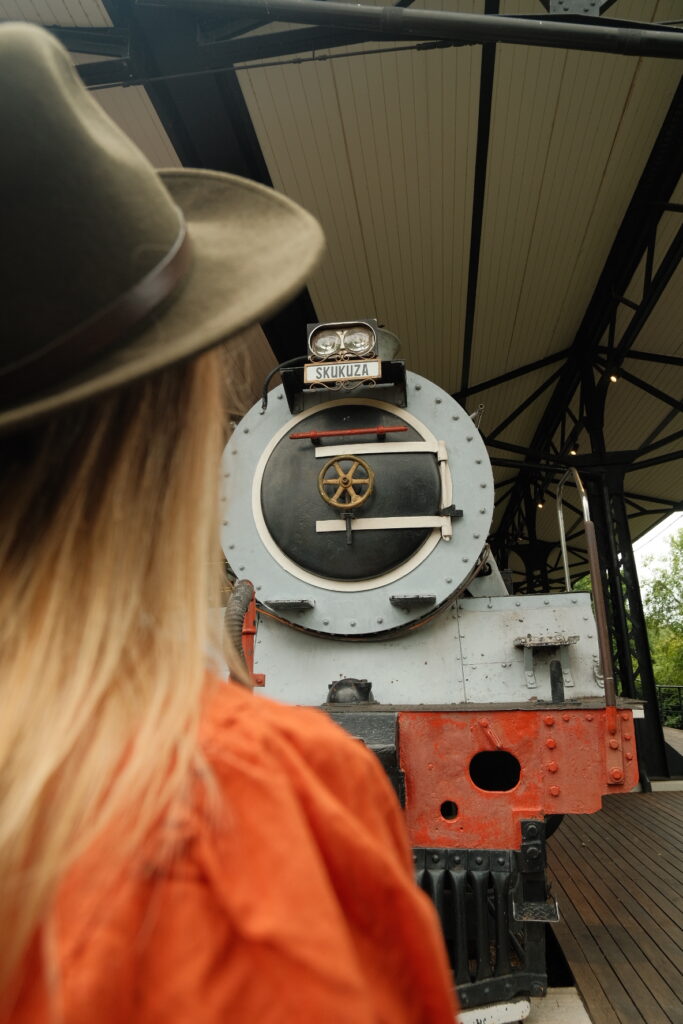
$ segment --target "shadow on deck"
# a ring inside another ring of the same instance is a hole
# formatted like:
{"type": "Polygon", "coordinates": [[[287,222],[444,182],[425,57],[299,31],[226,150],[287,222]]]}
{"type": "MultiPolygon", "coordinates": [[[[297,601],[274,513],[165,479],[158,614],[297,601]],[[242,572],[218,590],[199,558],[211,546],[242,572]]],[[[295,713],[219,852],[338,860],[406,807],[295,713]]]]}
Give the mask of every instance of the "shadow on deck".
{"type": "Polygon", "coordinates": [[[578,989],[594,1024],[683,1024],[683,791],[607,796],[599,813],[568,818],[549,842],[548,855],[553,891],[559,902],[561,920],[553,929],[571,969],[578,989]]]}

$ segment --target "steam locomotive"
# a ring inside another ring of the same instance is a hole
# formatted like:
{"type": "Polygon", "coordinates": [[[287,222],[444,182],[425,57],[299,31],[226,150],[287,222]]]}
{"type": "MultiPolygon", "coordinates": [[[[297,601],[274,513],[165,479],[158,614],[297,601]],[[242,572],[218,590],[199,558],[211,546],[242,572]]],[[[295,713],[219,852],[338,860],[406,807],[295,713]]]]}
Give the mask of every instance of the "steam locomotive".
{"type": "Polygon", "coordinates": [[[243,417],[225,448],[222,545],[234,575],[254,582],[235,586],[226,616],[260,691],[287,703],[319,706],[377,753],[402,803],[413,847],[417,882],[430,894],[440,918],[464,1009],[497,1006],[497,1021],[521,1019],[528,1011],[526,997],[546,992],[545,924],[558,918],[545,870],[545,835],[564,813],[593,813],[606,792],[629,791],[638,781],[632,706],[608,700],[590,597],[588,593],[511,594],[486,544],[494,508],[494,480],[485,445],[470,415],[446,391],[408,370],[391,349],[392,337],[372,320],[308,325],[307,354],[279,368],[282,381],[243,417]]]}

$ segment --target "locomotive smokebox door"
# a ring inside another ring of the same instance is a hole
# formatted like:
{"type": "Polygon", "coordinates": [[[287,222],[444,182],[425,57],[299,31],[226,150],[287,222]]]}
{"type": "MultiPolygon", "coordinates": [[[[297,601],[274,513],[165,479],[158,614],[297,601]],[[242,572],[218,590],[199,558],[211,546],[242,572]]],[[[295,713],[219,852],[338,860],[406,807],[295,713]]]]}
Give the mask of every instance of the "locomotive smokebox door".
{"type": "MultiPolygon", "coordinates": [[[[455,597],[479,567],[493,512],[493,479],[484,444],[470,417],[448,394],[422,377],[404,371],[401,363],[382,363],[372,350],[367,360],[347,360],[344,376],[322,386],[307,386],[301,368],[297,371],[307,407],[293,416],[283,386],[271,392],[266,410],[256,405],[239,424],[224,453],[223,548],[234,572],[255,582],[258,604],[307,632],[344,638],[371,637],[403,630],[455,597]],[[394,393],[399,366],[407,407],[383,400],[394,393]],[[353,365],[380,371],[379,376],[355,379],[353,365]]],[[[339,333],[358,345],[363,336],[355,325],[339,333]]],[[[333,344],[324,334],[318,344],[333,344]]]]}
{"type": "Polygon", "coordinates": [[[429,538],[431,526],[410,525],[410,520],[436,516],[440,510],[441,487],[436,452],[401,451],[403,447],[423,440],[416,430],[403,424],[397,415],[364,405],[339,407],[334,405],[315,411],[297,426],[295,434],[312,433],[314,438],[283,436],[267,460],[261,483],[261,503],[266,527],[277,547],[298,566],[333,580],[363,580],[384,575],[402,565],[429,538]],[[375,435],[344,432],[385,426],[402,428],[401,432],[375,435]],[[380,455],[366,451],[369,441],[375,443],[377,437],[385,437],[380,455]],[[371,530],[361,529],[370,520],[384,520],[384,525],[371,530]],[[351,544],[347,543],[346,520],[351,527],[351,544]],[[397,520],[405,521],[404,528],[394,528],[397,520]],[[329,533],[331,527],[345,527],[329,533]]]}

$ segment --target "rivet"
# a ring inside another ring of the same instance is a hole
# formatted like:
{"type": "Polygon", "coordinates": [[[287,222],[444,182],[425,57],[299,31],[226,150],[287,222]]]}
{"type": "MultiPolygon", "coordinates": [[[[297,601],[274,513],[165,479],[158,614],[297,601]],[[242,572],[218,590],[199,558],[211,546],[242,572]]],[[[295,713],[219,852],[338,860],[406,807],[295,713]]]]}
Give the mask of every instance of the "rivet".
{"type": "Polygon", "coordinates": [[[221,522],[223,526],[227,526],[229,521],[225,520],[221,522]]]}
{"type": "Polygon", "coordinates": [[[479,511],[480,514],[484,514],[484,516],[487,512],[487,509],[483,508],[482,507],[479,511]]]}
{"type": "Polygon", "coordinates": [[[489,722],[487,718],[483,718],[479,720],[479,725],[483,728],[488,728],[489,724],[489,722]]]}
{"type": "Polygon", "coordinates": [[[633,759],[633,754],[629,752],[628,751],[625,755],[626,760],[628,761],[632,761],[633,759]]]}
{"type": "Polygon", "coordinates": [[[234,550],[235,545],[234,544],[230,544],[229,546],[229,550],[234,550]]]}
{"type": "Polygon", "coordinates": [[[382,619],[384,618],[380,617],[376,620],[377,622],[377,624],[382,624],[384,620],[382,619]]]}
{"type": "Polygon", "coordinates": [[[626,733],[624,734],[624,738],[626,741],[630,741],[632,738],[632,734],[630,733],[626,733]]]}
{"type": "Polygon", "coordinates": [[[259,590],[260,592],[262,588],[261,585],[257,585],[255,588],[258,593],[259,590]]]}
{"type": "Polygon", "coordinates": [[[545,600],[544,601],[544,605],[549,605],[550,603],[551,602],[547,599],[545,600]]]}
{"type": "Polygon", "coordinates": [[[617,781],[621,781],[623,778],[623,771],[619,768],[615,767],[610,770],[610,776],[612,780],[617,781]]]}
{"type": "Polygon", "coordinates": [[[469,562],[469,558],[465,557],[462,558],[463,563],[467,563],[469,562]]]}
{"type": "Polygon", "coordinates": [[[450,578],[446,578],[445,581],[447,584],[451,584],[452,582],[452,578],[448,577],[450,578]]]}
{"type": "Polygon", "coordinates": [[[415,386],[415,390],[418,391],[422,390],[421,389],[421,385],[420,384],[416,384],[415,386]]]}
{"type": "Polygon", "coordinates": [[[457,415],[453,415],[452,418],[453,421],[459,421],[459,418],[461,418],[457,415]]]}
{"type": "Polygon", "coordinates": [[[238,450],[232,450],[231,454],[234,456],[236,456],[238,454],[237,451],[238,450]]]}
{"type": "Polygon", "coordinates": [[[436,398],[435,400],[435,404],[441,404],[442,400],[440,398],[436,398]]]}
{"type": "Polygon", "coordinates": [[[356,626],[356,622],[357,621],[353,620],[349,622],[351,627],[355,627],[356,626]]]}
{"type": "Polygon", "coordinates": [[[609,747],[614,750],[618,749],[618,742],[615,738],[611,738],[609,741],[609,747]]]}
{"type": "Polygon", "coordinates": [[[473,539],[480,539],[480,534],[476,533],[474,534],[473,535],[473,539]]]}
{"type": "Polygon", "coordinates": [[[553,738],[549,738],[546,742],[546,747],[550,749],[555,749],[557,745],[555,740],[553,738]]]}
{"type": "Polygon", "coordinates": [[[283,399],[283,394],[281,393],[280,392],[277,396],[278,401],[283,399]]]}
{"type": "Polygon", "coordinates": [[[576,604],[577,603],[577,599],[576,598],[572,598],[571,601],[572,604],[576,604]]]}
{"type": "Polygon", "coordinates": [[[480,488],[485,489],[487,486],[487,484],[485,483],[481,483],[480,486],[480,488]]]}
{"type": "Polygon", "coordinates": [[[239,566],[238,569],[239,572],[243,572],[245,568],[244,566],[239,566]]]}
{"type": "Polygon", "coordinates": [[[483,858],[480,854],[475,857],[475,863],[479,865],[483,865],[483,858]]]}
{"type": "Polygon", "coordinates": [[[554,723],[554,718],[552,715],[549,715],[545,716],[544,721],[547,726],[552,726],[554,723]]]}
{"type": "Polygon", "coordinates": [[[586,721],[590,722],[593,721],[593,715],[589,715],[591,714],[587,715],[586,716],[586,721]]]}
{"type": "Polygon", "coordinates": [[[520,601],[516,601],[515,604],[518,608],[521,604],[521,602],[520,601]]]}
{"type": "Polygon", "coordinates": [[[467,442],[471,442],[473,439],[473,435],[472,437],[471,435],[466,437],[467,442]]]}
{"type": "Polygon", "coordinates": [[[249,433],[249,428],[244,428],[244,433],[247,434],[249,433]]]}
{"type": "Polygon", "coordinates": [[[475,462],[475,464],[480,465],[482,462],[482,460],[480,459],[476,459],[475,462]]]}
{"type": "Polygon", "coordinates": [[[227,478],[228,478],[230,474],[228,473],[224,473],[224,477],[227,478]]]}
{"type": "Polygon", "coordinates": [[[504,865],[505,861],[505,860],[504,856],[498,856],[497,859],[497,863],[500,865],[504,865]]]}
{"type": "Polygon", "coordinates": [[[439,854],[435,853],[433,853],[431,857],[433,863],[438,863],[439,858],[439,854]]]}
{"type": "Polygon", "coordinates": [[[558,771],[558,767],[559,767],[557,763],[553,761],[554,762],[549,762],[547,766],[547,770],[551,773],[555,773],[558,771]]]}
{"type": "Polygon", "coordinates": [[[586,635],[588,639],[592,639],[593,635],[592,633],[591,633],[586,634],[586,635]]]}
{"type": "Polygon", "coordinates": [[[557,786],[552,786],[549,788],[549,792],[551,796],[556,797],[560,795],[560,788],[557,786]]]}
{"type": "Polygon", "coordinates": [[[566,722],[570,721],[570,715],[566,713],[562,715],[564,721],[566,722]]]}
{"type": "Polygon", "coordinates": [[[460,855],[456,855],[454,858],[454,863],[457,865],[461,863],[461,857],[460,855]]]}
{"type": "Polygon", "coordinates": [[[629,714],[627,713],[622,713],[622,717],[621,715],[623,721],[628,721],[629,719],[629,714]]]}
{"type": "Polygon", "coordinates": [[[327,626],[328,624],[329,626],[329,619],[323,619],[323,625],[327,626]]]}

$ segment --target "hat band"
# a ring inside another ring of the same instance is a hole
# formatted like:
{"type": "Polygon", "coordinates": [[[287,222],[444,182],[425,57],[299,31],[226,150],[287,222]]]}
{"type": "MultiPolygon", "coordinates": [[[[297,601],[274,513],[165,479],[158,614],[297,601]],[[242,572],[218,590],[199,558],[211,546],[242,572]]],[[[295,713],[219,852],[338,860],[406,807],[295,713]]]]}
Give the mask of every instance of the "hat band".
{"type": "Polygon", "coordinates": [[[138,282],[110,304],[74,328],[52,340],[40,349],[0,370],[0,407],[38,393],[47,388],[52,388],[86,368],[95,358],[125,340],[141,327],[146,319],[173,295],[185,279],[191,263],[191,245],[184,219],[179,209],[179,230],[173,245],[161,261],[138,282]]]}

